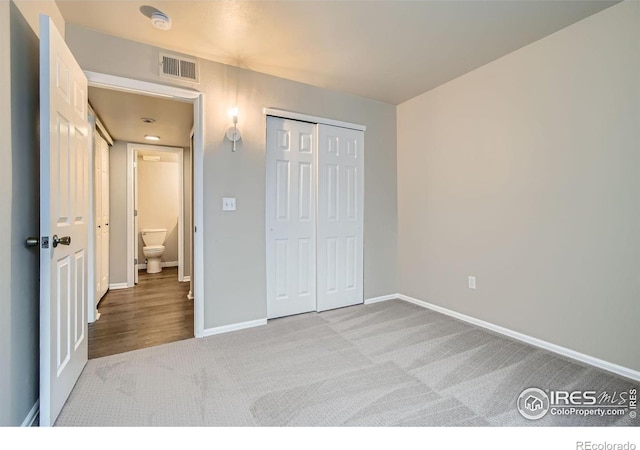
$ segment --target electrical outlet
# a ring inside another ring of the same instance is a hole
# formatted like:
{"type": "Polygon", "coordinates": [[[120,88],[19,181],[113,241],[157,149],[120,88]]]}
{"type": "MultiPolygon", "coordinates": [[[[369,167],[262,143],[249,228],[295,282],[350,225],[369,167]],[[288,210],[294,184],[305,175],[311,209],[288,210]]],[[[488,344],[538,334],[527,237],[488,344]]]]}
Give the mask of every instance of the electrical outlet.
{"type": "Polygon", "coordinates": [[[468,279],[468,285],[469,289],[476,289],[476,277],[474,276],[469,276],[468,279]]]}
{"type": "Polygon", "coordinates": [[[223,211],[235,211],[236,209],[236,198],[223,198],[223,211]]]}

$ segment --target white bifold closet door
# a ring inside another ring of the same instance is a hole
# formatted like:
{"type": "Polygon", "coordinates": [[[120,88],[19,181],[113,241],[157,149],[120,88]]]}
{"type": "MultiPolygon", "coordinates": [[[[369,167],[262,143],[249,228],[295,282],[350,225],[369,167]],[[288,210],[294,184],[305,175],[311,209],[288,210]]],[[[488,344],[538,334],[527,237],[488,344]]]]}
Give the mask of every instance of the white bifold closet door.
{"type": "Polygon", "coordinates": [[[95,255],[96,305],[107,292],[109,284],[109,238],[110,240],[109,227],[110,218],[109,211],[109,146],[105,139],[96,132],[94,142],[95,180],[94,184],[95,194],[95,224],[96,228],[95,239],[95,255]]]}
{"type": "Polygon", "coordinates": [[[363,303],[363,132],[339,127],[291,120],[268,116],[267,121],[267,168],[266,183],[267,307],[268,319],[312,311],[321,311],[363,303]]]}
{"type": "Polygon", "coordinates": [[[356,130],[318,124],[318,208],[317,231],[317,311],[321,311],[363,303],[363,206],[364,184],[363,146],[364,132],[356,130]]]}
{"type": "Polygon", "coordinates": [[[268,319],[312,311],[316,310],[316,256],[315,251],[316,241],[315,162],[316,128],[314,124],[272,117],[267,117],[266,223],[267,283],[267,309],[268,319]]]}

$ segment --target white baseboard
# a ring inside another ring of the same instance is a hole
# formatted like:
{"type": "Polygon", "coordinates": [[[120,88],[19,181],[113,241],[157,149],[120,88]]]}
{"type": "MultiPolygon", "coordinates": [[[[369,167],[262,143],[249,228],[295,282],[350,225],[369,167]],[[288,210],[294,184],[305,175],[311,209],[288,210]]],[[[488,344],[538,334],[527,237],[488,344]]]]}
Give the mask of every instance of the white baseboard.
{"type": "MultiPolygon", "coordinates": [[[[161,266],[162,268],[173,267],[178,267],[180,262],[176,261],[170,261],[168,262],[161,262],[161,266]]],[[[147,268],[147,264],[145,263],[141,263],[143,264],[138,264],[138,270],[142,270],[147,268]]]]}
{"type": "Polygon", "coordinates": [[[364,302],[365,305],[372,304],[380,302],[389,300],[398,299],[400,294],[390,294],[388,295],[387,295],[376,297],[365,299],[364,302]]]}
{"type": "Polygon", "coordinates": [[[250,321],[227,325],[213,328],[204,329],[202,337],[205,337],[224,333],[260,326],[267,324],[267,319],[265,318],[261,319],[250,321]]]}
{"type": "Polygon", "coordinates": [[[117,283],[109,284],[109,289],[112,290],[116,290],[129,288],[128,284],[126,282],[124,283],[117,283]]]}
{"type": "MultiPolygon", "coordinates": [[[[401,294],[397,294],[390,296],[385,296],[384,299],[399,299],[443,314],[474,325],[490,330],[517,340],[552,352],[569,358],[622,376],[633,380],[640,381],[640,372],[632,369],[628,368],[563,347],[540,339],[469,316],[452,310],[401,294]]],[[[378,297],[379,300],[384,297],[378,297]]]]}
{"type": "Polygon", "coordinates": [[[21,425],[21,427],[32,427],[39,415],[39,400],[38,398],[33,406],[24,420],[21,425]]]}

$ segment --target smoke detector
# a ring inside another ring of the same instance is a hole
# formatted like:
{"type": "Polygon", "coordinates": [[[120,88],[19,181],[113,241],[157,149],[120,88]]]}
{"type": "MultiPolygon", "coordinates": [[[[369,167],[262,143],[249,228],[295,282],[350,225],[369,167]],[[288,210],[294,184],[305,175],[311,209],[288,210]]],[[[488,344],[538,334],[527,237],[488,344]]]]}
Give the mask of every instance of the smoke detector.
{"type": "Polygon", "coordinates": [[[161,30],[166,31],[171,29],[171,19],[165,14],[159,11],[155,11],[150,15],[151,22],[153,26],[161,30]]]}

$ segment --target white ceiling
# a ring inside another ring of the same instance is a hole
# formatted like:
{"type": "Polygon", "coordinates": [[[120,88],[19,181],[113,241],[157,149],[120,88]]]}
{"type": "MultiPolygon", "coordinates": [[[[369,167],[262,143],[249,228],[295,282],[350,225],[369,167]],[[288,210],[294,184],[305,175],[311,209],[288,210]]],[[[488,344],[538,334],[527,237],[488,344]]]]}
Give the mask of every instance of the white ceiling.
{"type": "Polygon", "coordinates": [[[322,87],[398,104],[539,39],[616,3],[612,1],[523,1],[233,1],[86,1],[56,0],[66,21],[109,34],[208,59],[322,87]],[[173,28],[165,32],[155,29],[139,9],[148,4],[170,15],[173,28]]]}
{"type": "Polygon", "coordinates": [[[144,143],[153,145],[189,147],[190,133],[193,123],[193,104],[179,101],[93,87],[89,87],[89,102],[113,139],[129,142],[144,143]],[[160,137],[160,141],[151,141],[145,140],[145,135],[156,135],[160,137]],[[156,123],[148,124],[143,122],[141,118],[150,118],[155,119],[156,123]]]}

